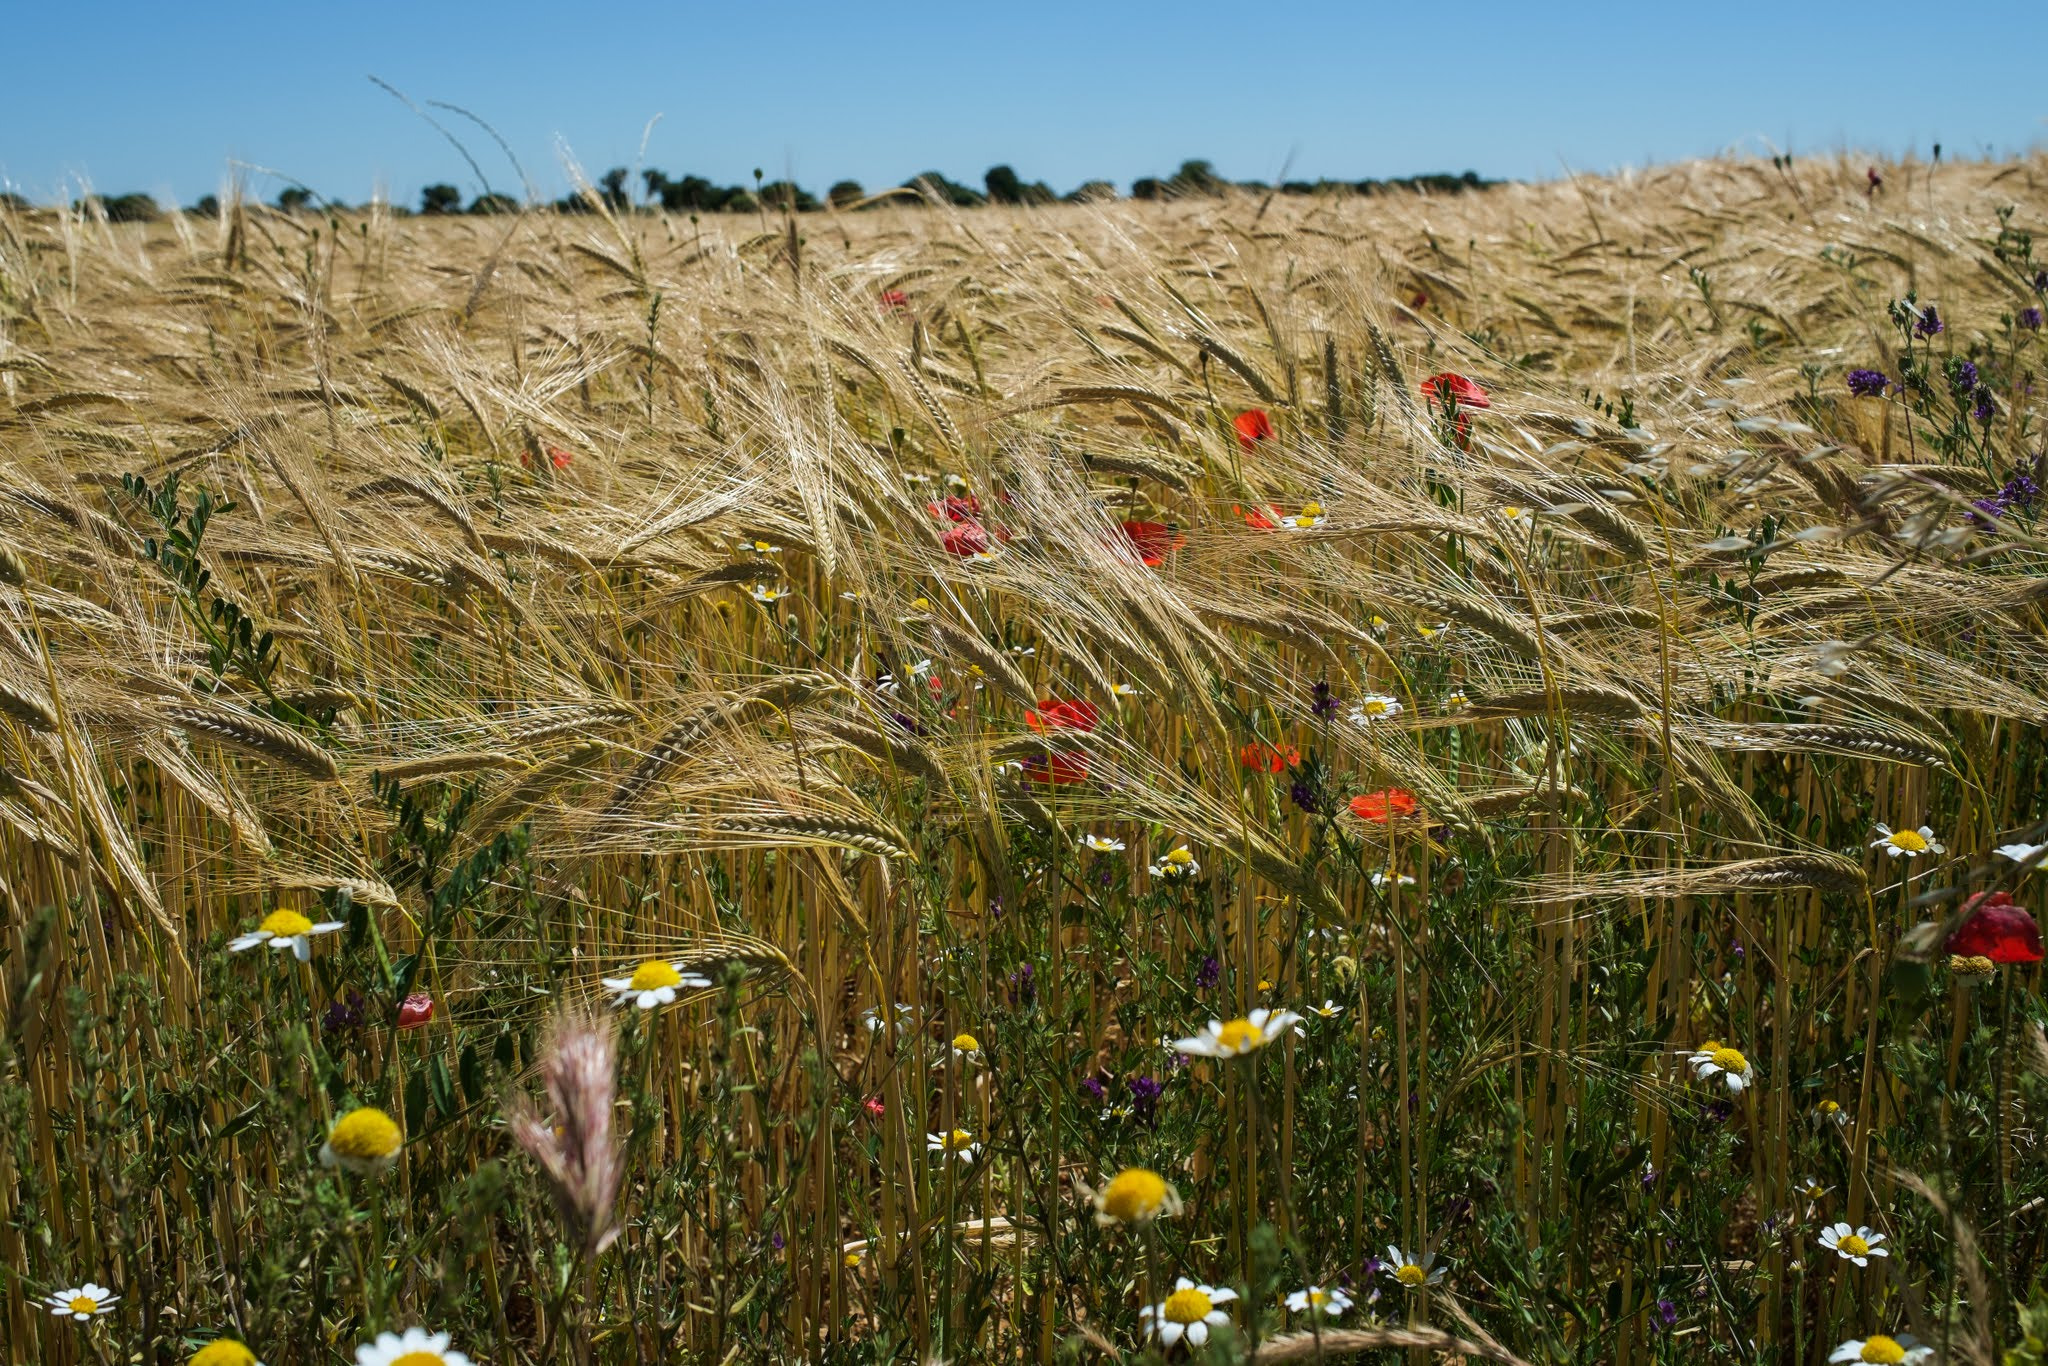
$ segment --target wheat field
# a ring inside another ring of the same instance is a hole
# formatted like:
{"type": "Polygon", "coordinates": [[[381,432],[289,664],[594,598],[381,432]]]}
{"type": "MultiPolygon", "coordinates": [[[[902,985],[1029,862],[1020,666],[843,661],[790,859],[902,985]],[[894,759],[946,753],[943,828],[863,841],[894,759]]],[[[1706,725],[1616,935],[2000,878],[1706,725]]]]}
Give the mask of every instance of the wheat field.
{"type": "Polygon", "coordinates": [[[1227,197],[974,211],[908,203],[806,215],[293,216],[247,202],[147,226],[0,209],[0,1342],[17,1362],[380,1363],[1478,1359],[1510,1363],[2038,1361],[2048,1338],[2039,906],[2048,705],[2042,479],[2045,160],[1937,164],[1729,159],[1449,196],[1227,197]]]}

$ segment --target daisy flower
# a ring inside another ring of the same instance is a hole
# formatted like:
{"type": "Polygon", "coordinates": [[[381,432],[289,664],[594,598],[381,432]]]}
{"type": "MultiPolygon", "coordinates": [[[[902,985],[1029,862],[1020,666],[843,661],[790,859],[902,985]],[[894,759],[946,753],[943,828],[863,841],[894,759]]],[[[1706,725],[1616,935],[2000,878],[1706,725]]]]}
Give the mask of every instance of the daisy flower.
{"type": "Polygon", "coordinates": [[[382,1109],[365,1106],[351,1111],[334,1124],[320,1152],[320,1160],[324,1166],[337,1166],[360,1175],[376,1174],[388,1168],[395,1160],[402,1145],[402,1135],[395,1121],[382,1109]]]}
{"type": "Polygon", "coordinates": [[[300,962],[310,961],[312,936],[332,933],[346,928],[344,922],[314,922],[300,913],[286,909],[278,909],[267,915],[256,930],[232,939],[227,947],[234,952],[242,952],[266,943],[278,951],[289,949],[300,962]]]}
{"type": "Polygon", "coordinates": [[[383,1331],[372,1343],[360,1345],[356,1351],[357,1366],[474,1366],[464,1353],[448,1350],[449,1333],[430,1334],[420,1327],[408,1328],[403,1335],[383,1331]]]}
{"type": "Polygon", "coordinates": [[[1385,618],[1377,614],[1373,614],[1369,617],[1368,629],[1374,636],[1383,638],[1386,632],[1388,624],[1385,618]]]}
{"type": "Polygon", "coordinates": [[[1508,505],[1498,509],[1499,515],[1506,521],[1512,524],[1527,526],[1533,522],[1533,509],[1524,506],[1508,505]]]}
{"type": "Polygon", "coordinates": [[[1127,847],[1123,841],[1090,833],[1083,837],[1084,846],[1094,852],[1103,853],[1122,852],[1127,847]]]}
{"type": "Polygon", "coordinates": [[[1176,1281],[1174,1291],[1161,1304],[1141,1306],[1139,1312],[1146,1336],[1155,1337],[1165,1346],[1171,1347],[1184,1339],[1190,1347],[1200,1347],[1208,1341],[1213,1329],[1225,1327],[1230,1321],[1228,1313],[1216,1307],[1237,1299],[1235,1290],[1200,1285],[1183,1276],[1176,1281]]]}
{"type": "Polygon", "coordinates": [[[1745,1056],[1738,1050],[1710,1040],[1691,1055],[1688,1060],[1697,1077],[1704,1080],[1718,1075],[1724,1076],[1729,1091],[1740,1094],[1753,1080],[1753,1069],[1745,1056]]]}
{"type": "Polygon", "coordinates": [[[1225,1058],[1247,1055],[1273,1042],[1302,1019],[1297,1013],[1259,1008],[1248,1015],[1225,1022],[1212,1020],[1201,1034],[1178,1040],[1172,1045],[1177,1052],[1186,1055],[1225,1058]]]}
{"type": "Polygon", "coordinates": [[[1312,1285],[1288,1294],[1285,1301],[1286,1308],[1293,1313],[1312,1313],[1319,1317],[1334,1318],[1342,1316],[1353,1304],[1352,1298],[1342,1289],[1312,1285]]]}
{"type": "Polygon", "coordinates": [[[951,1040],[951,1048],[953,1056],[964,1061],[979,1061],[981,1057],[981,1047],[977,1038],[970,1033],[962,1032],[951,1040]]]}
{"type": "Polygon", "coordinates": [[[1870,848],[1884,848],[1889,856],[1913,858],[1923,853],[1941,854],[1946,848],[1936,838],[1932,829],[1924,825],[1916,830],[1894,831],[1884,824],[1879,824],[1875,826],[1879,837],[1871,842],[1870,848]]]}
{"type": "Polygon", "coordinates": [[[1425,641],[1432,641],[1447,633],[1450,629],[1448,623],[1440,623],[1429,625],[1417,623],[1416,629],[1418,637],[1425,641]]]}
{"type": "Polygon", "coordinates": [[[1385,1270],[1399,1285],[1411,1290],[1437,1284],[1444,1278],[1445,1268],[1436,1267],[1434,1252],[1424,1252],[1419,1255],[1402,1251],[1399,1247],[1390,1245],[1387,1249],[1388,1257],[1385,1270]]]}
{"type": "Polygon", "coordinates": [[[749,592],[753,600],[766,606],[792,595],[793,589],[773,587],[765,584],[757,583],[750,587],[749,592]]]}
{"type": "Polygon", "coordinates": [[[765,556],[780,554],[783,548],[762,540],[743,540],[736,543],[736,548],[743,552],[749,552],[765,556]]]}
{"type": "Polygon", "coordinates": [[[1387,720],[1399,715],[1403,707],[1397,699],[1383,695],[1365,695],[1350,713],[1350,720],[1358,726],[1368,726],[1377,721],[1387,720]]]}
{"type": "Polygon", "coordinates": [[[1447,694],[1443,700],[1443,705],[1446,710],[1457,710],[1469,706],[1470,700],[1467,694],[1461,689],[1456,689],[1447,694]]]}
{"type": "Polygon", "coordinates": [[[223,1337],[214,1340],[198,1350],[189,1358],[187,1366],[264,1366],[245,1344],[233,1338],[223,1337]]]}
{"type": "Polygon", "coordinates": [[[974,1141],[971,1134],[963,1129],[956,1128],[946,1133],[927,1133],[927,1148],[929,1152],[957,1154],[962,1161],[971,1163],[979,1154],[980,1144],[974,1141]]]}
{"type": "Polygon", "coordinates": [[[1111,696],[1120,699],[1140,696],[1140,690],[1133,686],[1125,683],[1111,683],[1109,689],[1111,696]]]}
{"type": "Polygon", "coordinates": [[[2040,855],[2043,850],[2048,848],[2048,844],[2028,844],[2021,841],[2000,846],[1995,849],[1995,853],[2016,863],[2026,863],[2040,855]]]}
{"type": "Polygon", "coordinates": [[[1850,1122],[1848,1114],[1838,1102],[1830,1098],[1821,1100],[1815,1107],[1813,1114],[1815,1122],[1819,1124],[1832,1124],[1838,1127],[1847,1127],[1850,1122]]]}
{"type": "Polygon", "coordinates": [[[1885,1235],[1865,1226],[1858,1226],[1853,1231],[1848,1223],[1841,1222],[1824,1229],[1819,1236],[1820,1245],[1860,1267],[1867,1267],[1869,1257],[1889,1257],[1889,1250],[1879,1245],[1886,1241],[1885,1235]]]}
{"type": "MultiPolygon", "coordinates": [[[[880,1032],[888,1022],[881,1006],[871,1006],[862,1012],[860,1018],[862,1022],[870,1032],[880,1032]]],[[[915,1007],[905,1003],[894,1003],[891,1008],[894,1013],[898,1027],[906,1027],[910,1024],[915,1013],[915,1007]]]]}
{"type": "Polygon", "coordinates": [[[120,1297],[107,1288],[90,1281],[81,1286],[56,1292],[45,1296],[43,1303],[57,1317],[67,1316],[82,1322],[111,1312],[111,1307],[120,1297]]]}
{"type": "Polygon", "coordinates": [[[652,959],[641,962],[629,977],[600,979],[604,987],[615,994],[614,1004],[619,1007],[632,1003],[645,1011],[675,1002],[679,988],[702,989],[711,986],[710,980],[698,974],[682,972],[673,962],[652,959]]]}
{"type": "Polygon", "coordinates": [[[1134,1167],[1121,1170],[1100,1190],[1083,1189],[1094,1207],[1096,1224],[1106,1227],[1114,1224],[1145,1225],[1161,1218],[1178,1216],[1182,1209],[1182,1201],[1175,1187],[1150,1169],[1134,1167]]]}
{"type": "Polygon", "coordinates": [[[1383,890],[1390,885],[1409,886],[1416,886],[1416,879],[1412,876],[1404,874],[1396,875],[1389,870],[1377,870],[1370,875],[1370,884],[1377,890],[1383,890]]]}
{"type": "Polygon", "coordinates": [[[1150,871],[1153,876],[1170,881],[1190,880],[1199,874],[1200,866],[1186,845],[1176,847],[1151,865],[1150,871]]]}
{"type": "Polygon", "coordinates": [[[1934,1357],[1933,1349],[1922,1345],[1913,1336],[1902,1334],[1895,1338],[1876,1334],[1866,1339],[1846,1341],[1832,1351],[1829,1358],[1830,1363],[1864,1363],[1868,1366],[1918,1366],[1934,1357]]]}
{"type": "Polygon", "coordinates": [[[1324,524],[1326,517],[1321,504],[1313,500],[1303,504],[1299,514],[1280,518],[1281,525],[1294,529],[1313,529],[1324,524]]]}
{"type": "Polygon", "coordinates": [[[1323,1019],[1334,1019],[1342,1014],[1344,1007],[1333,1000],[1327,998],[1321,1006],[1311,1008],[1313,1014],[1323,1019]]]}

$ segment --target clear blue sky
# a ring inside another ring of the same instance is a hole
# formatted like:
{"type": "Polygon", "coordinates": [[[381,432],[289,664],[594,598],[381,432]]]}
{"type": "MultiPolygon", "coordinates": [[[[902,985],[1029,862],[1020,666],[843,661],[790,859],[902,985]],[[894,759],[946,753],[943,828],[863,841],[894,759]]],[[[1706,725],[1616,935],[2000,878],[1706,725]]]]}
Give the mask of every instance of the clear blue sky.
{"type": "MultiPolygon", "coordinates": [[[[1243,3],[847,3],[495,4],[405,3],[11,3],[0,7],[9,52],[0,86],[0,181],[42,200],[86,177],[102,193],[142,190],[185,203],[219,187],[232,159],[276,169],[332,197],[358,203],[381,186],[402,203],[435,180],[478,191],[477,178],[441,135],[368,80],[374,72],[417,100],[459,103],[497,126],[544,195],[565,190],[564,150],[592,175],[635,161],[649,119],[645,164],[745,184],[756,166],[817,191],[842,177],[880,188],[932,168],[973,184],[999,161],[1063,191],[1090,177],[1128,182],[1204,156],[1230,177],[1270,179],[1293,153],[1292,176],[1354,178],[1446,170],[1525,178],[1709,154],[1728,148],[1925,150],[1938,139],[1950,153],[2013,152],[2048,141],[2048,3],[1751,3],[1517,4],[1243,3]]],[[[489,137],[456,116],[436,113],[467,142],[496,189],[518,192],[517,178],[489,137]]],[[[256,175],[251,187],[269,198],[282,182],[256,175]]]]}

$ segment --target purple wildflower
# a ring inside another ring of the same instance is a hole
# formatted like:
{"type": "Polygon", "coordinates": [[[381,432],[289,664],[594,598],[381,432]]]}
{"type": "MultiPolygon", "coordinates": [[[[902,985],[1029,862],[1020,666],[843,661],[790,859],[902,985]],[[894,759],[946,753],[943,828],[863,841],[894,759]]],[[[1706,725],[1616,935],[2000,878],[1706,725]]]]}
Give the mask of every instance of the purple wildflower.
{"type": "Polygon", "coordinates": [[[1650,1313],[1649,1318],[1652,1329],[1659,1332],[1667,1331],[1675,1326],[1678,1317],[1674,1302],[1665,1298],[1660,1298],[1650,1313]]]}
{"type": "Polygon", "coordinates": [[[1220,963],[1214,955],[1207,955],[1203,960],[1198,969],[1195,980],[1195,986],[1198,991],[1205,991],[1215,986],[1220,978],[1220,963]]]}
{"type": "Polygon", "coordinates": [[[1150,1076],[1141,1076],[1130,1080],[1129,1085],[1134,1117],[1149,1128],[1157,1128],[1157,1105],[1163,1089],[1161,1082],[1150,1076]]]}
{"type": "Polygon", "coordinates": [[[2030,508],[2040,493],[2039,485],[2028,475],[2021,473],[2013,476],[2002,488],[1999,495],[2000,499],[2012,506],[2030,508]]]}
{"type": "Polygon", "coordinates": [[[1035,975],[1033,966],[1027,962],[1009,976],[1009,1003],[1014,1006],[1020,1005],[1027,1009],[1035,1004],[1036,996],[1035,975]]]}
{"type": "Polygon", "coordinates": [[[1315,784],[1304,778],[1296,778],[1290,785],[1289,796],[1293,804],[1307,814],[1313,815],[1322,814],[1322,805],[1315,784]]]}
{"type": "Polygon", "coordinates": [[[1959,397],[1969,394],[1978,387],[1979,376],[1977,367],[1973,362],[1961,359],[1951,359],[1947,368],[1951,391],[1959,397]]]}
{"type": "Polygon", "coordinates": [[[2033,281],[2033,286],[2037,292],[2048,294],[2048,268],[2036,272],[2033,281]]]}
{"type": "Polygon", "coordinates": [[[1914,325],[1914,333],[1925,340],[1944,332],[1945,325],[1939,316],[1936,306],[1929,304],[1921,311],[1914,325]]]}
{"type": "Polygon", "coordinates": [[[1865,368],[1852,370],[1847,374],[1847,384],[1852,397],[1882,397],[1891,383],[1887,376],[1881,371],[1865,368]]]}
{"type": "Polygon", "coordinates": [[[1988,423],[1992,421],[1996,413],[1991,390],[1988,386],[1980,386],[1975,392],[1971,416],[1980,423],[1988,423]]]}
{"type": "Polygon", "coordinates": [[[1094,1102],[1101,1103],[1106,1099],[1106,1084],[1100,1077],[1090,1076],[1081,1083],[1081,1088],[1094,1102]]]}
{"type": "Polygon", "coordinates": [[[1312,712],[1318,720],[1327,721],[1334,717],[1340,706],[1327,681],[1319,681],[1314,685],[1312,705],[1312,712]]]}
{"type": "Polygon", "coordinates": [[[779,1253],[785,1249],[785,1240],[783,1235],[779,1229],[772,1233],[771,1239],[773,1250],[779,1253]]]}
{"type": "Polygon", "coordinates": [[[2030,306],[2020,312],[2017,319],[2018,326],[2027,330],[2039,330],[2043,323],[2043,313],[2040,307],[2030,306]]]}
{"type": "Polygon", "coordinates": [[[366,1001],[360,991],[351,989],[346,1000],[338,999],[331,1003],[322,1016],[321,1025],[324,1034],[341,1036],[349,1034],[360,1028],[364,1022],[366,1001]]]}

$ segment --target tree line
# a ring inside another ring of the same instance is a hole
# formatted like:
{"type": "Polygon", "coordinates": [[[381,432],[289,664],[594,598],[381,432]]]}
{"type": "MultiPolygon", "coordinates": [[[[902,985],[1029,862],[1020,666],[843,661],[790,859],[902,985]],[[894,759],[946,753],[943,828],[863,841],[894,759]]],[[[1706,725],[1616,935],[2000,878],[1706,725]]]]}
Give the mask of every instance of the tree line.
{"type": "MultiPolygon", "coordinates": [[[[854,180],[837,180],[820,197],[790,180],[769,181],[756,169],[752,185],[722,185],[691,173],[676,178],[655,167],[639,171],[637,187],[632,172],[620,166],[544,207],[566,214],[652,210],[676,213],[812,212],[825,208],[853,210],[891,202],[918,203],[931,198],[956,206],[1032,206],[1118,199],[1118,188],[1109,180],[1090,180],[1061,195],[1042,180],[1027,182],[1009,165],[997,165],[985,172],[979,189],[930,170],[876,193],[854,180]]],[[[1499,184],[1472,171],[1357,180],[1232,181],[1218,174],[1209,160],[1190,159],[1168,177],[1139,177],[1130,185],[1130,199],[1161,200],[1220,196],[1232,190],[1293,195],[1370,195],[1393,192],[1460,193],[1499,184]]],[[[453,184],[437,183],[423,187],[417,213],[425,215],[518,213],[525,206],[512,196],[489,190],[468,200],[453,184]]],[[[72,207],[97,212],[112,222],[151,221],[166,212],[150,194],[89,196],[72,207]]],[[[273,205],[286,212],[346,210],[347,204],[322,198],[306,187],[293,184],[280,192],[273,205]]],[[[201,217],[219,214],[218,197],[207,194],[184,211],[201,217]]],[[[19,211],[35,207],[26,197],[0,192],[0,208],[19,211]]]]}

